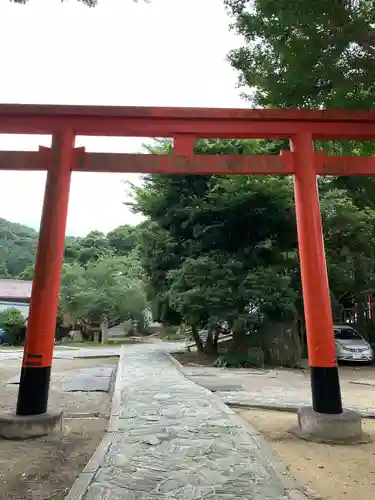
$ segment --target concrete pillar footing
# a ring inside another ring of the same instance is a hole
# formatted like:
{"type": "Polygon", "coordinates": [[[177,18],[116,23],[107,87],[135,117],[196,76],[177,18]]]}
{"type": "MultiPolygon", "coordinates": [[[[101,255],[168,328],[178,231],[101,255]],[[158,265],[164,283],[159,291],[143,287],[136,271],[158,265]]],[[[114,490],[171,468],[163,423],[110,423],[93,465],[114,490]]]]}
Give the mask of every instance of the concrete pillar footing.
{"type": "Polygon", "coordinates": [[[0,415],[0,437],[7,439],[21,440],[30,438],[34,438],[48,435],[55,432],[61,432],[63,425],[63,412],[48,412],[40,415],[25,416],[16,415],[16,413],[9,413],[0,415]]]}
{"type": "Polygon", "coordinates": [[[324,414],[315,412],[312,407],[301,407],[298,411],[298,428],[291,430],[294,434],[301,438],[313,441],[330,443],[335,444],[354,444],[368,442],[368,437],[363,433],[361,416],[355,411],[344,409],[342,413],[338,414],[324,414]]]}

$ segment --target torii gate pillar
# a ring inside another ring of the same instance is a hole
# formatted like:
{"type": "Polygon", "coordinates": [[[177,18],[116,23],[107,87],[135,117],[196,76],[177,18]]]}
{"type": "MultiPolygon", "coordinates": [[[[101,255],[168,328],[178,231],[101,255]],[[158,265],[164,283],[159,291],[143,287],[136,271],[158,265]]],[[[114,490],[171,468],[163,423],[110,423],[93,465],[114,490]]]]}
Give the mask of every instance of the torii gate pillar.
{"type": "Polygon", "coordinates": [[[324,414],[342,414],[342,405],[336,354],[331,304],[323,238],[319,198],[316,175],[312,137],[309,132],[301,132],[293,137],[291,141],[291,148],[293,152],[295,173],[294,180],[295,201],[299,250],[304,306],[311,380],[313,411],[324,414]]]}
{"type": "Polygon", "coordinates": [[[64,250],[65,234],[68,209],[71,174],[72,159],[75,137],[71,130],[53,134],[51,156],[51,163],[47,173],[44,202],[40,230],[28,323],[20,381],[16,413],[20,416],[40,415],[47,412],[49,389],[59,297],[59,291],[64,250]]]}

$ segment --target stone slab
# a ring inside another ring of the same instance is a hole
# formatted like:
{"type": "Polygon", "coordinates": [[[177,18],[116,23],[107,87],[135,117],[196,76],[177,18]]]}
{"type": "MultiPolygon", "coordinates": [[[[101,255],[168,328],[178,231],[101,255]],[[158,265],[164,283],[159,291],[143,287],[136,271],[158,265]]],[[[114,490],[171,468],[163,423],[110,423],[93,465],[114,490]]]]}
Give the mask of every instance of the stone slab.
{"type": "Polygon", "coordinates": [[[111,379],[110,377],[104,377],[92,376],[80,375],[74,377],[66,383],[65,388],[65,392],[109,392],[110,387],[111,379]]]}
{"type": "Polygon", "coordinates": [[[79,374],[86,375],[84,376],[101,377],[111,377],[114,371],[114,369],[110,367],[95,367],[93,368],[86,368],[79,371],[79,374]]]}
{"type": "Polygon", "coordinates": [[[223,391],[228,392],[233,392],[242,391],[244,390],[243,386],[234,384],[227,384],[219,383],[196,381],[196,383],[197,383],[203,387],[204,387],[212,392],[219,392],[223,391]]]}
{"type": "Polygon", "coordinates": [[[11,413],[0,415],[0,436],[6,439],[20,440],[45,436],[55,432],[62,432],[62,412],[49,412],[40,415],[28,416],[21,416],[11,413]]]}
{"type": "Polygon", "coordinates": [[[75,356],[68,352],[60,352],[58,353],[54,353],[53,355],[53,359],[61,359],[74,360],[75,358],[75,356]]]}

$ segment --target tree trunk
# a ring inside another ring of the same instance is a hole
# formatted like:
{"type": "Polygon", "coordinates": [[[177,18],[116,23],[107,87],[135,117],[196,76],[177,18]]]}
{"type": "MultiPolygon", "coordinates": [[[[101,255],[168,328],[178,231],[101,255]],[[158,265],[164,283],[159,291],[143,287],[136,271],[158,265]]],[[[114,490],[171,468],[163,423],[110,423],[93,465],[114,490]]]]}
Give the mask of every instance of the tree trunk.
{"type": "Polygon", "coordinates": [[[306,353],[307,353],[307,342],[305,324],[303,320],[299,318],[297,321],[297,331],[299,336],[300,348],[301,356],[302,360],[304,358],[306,353]]]}
{"type": "Polygon", "coordinates": [[[357,298],[356,296],[357,308],[357,325],[356,325],[359,332],[368,340],[368,332],[366,326],[365,311],[365,307],[363,302],[363,298],[362,296],[358,296],[357,298]]]}
{"type": "Polygon", "coordinates": [[[231,347],[231,351],[238,353],[243,353],[247,352],[248,348],[248,339],[244,329],[244,325],[242,320],[236,319],[233,324],[233,342],[231,347]]]}
{"type": "Polygon", "coordinates": [[[281,322],[267,322],[260,331],[265,362],[268,364],[288,367],[293,368],[301,366],[301,345],[300,336],[298,331],[297,322],[289,322],[285,323],[281,322]]]}
{"type": "Polygon", "coordinates": [[[217,356],[217,334],[216,332],[214,336],[213,328],[211,326],[208,331],[208,333],[204,348],[204,353],[210,356],[217,356]]]}
{"type": "Polygon", "coordinates": [[[218,339],[220,334],[220,330],[221,329],[217,328],[214,333],[213,346],[214,344],[215,353],[218,354],[218,339]]]}
{"type": "Polygon", "coordinates": [[[191,324],[192,335],[196,345],[197,349],[198,352],[202,353],[203,351],[203,344],[201,338],[200,338],[198,330],[196,326],[192,326],[191,324]]]}
{"type": "Polygon", "coordinates": [[[109,333],[108,324],[108,319],[106,318],[102,321],[101,326],[101,344],[107,344],[108,342],[109,333]]]}
{"type": "Polygon", "coordinates": [[[260,334],[260,342],[264,357],[264,362],[267,366],[268,365],[272,363],[272,356],[270,350],[269,334],[269,330],[266,325],[261,329],[260,334]]]}

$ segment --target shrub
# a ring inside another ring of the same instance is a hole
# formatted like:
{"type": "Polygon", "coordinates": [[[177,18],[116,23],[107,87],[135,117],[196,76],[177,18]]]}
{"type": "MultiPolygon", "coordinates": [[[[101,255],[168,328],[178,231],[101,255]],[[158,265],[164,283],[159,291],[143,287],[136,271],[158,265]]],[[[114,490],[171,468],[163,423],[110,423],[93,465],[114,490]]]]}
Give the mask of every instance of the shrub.
{"type": "Polygon", "coordinates": [[[6,332],[7,336],[7,343],[12,344],[19,342],[20,335],[25,326],[25,318],[19,310],[15,308],[8,308],[0,313],[0,327],[6,332]]]}

